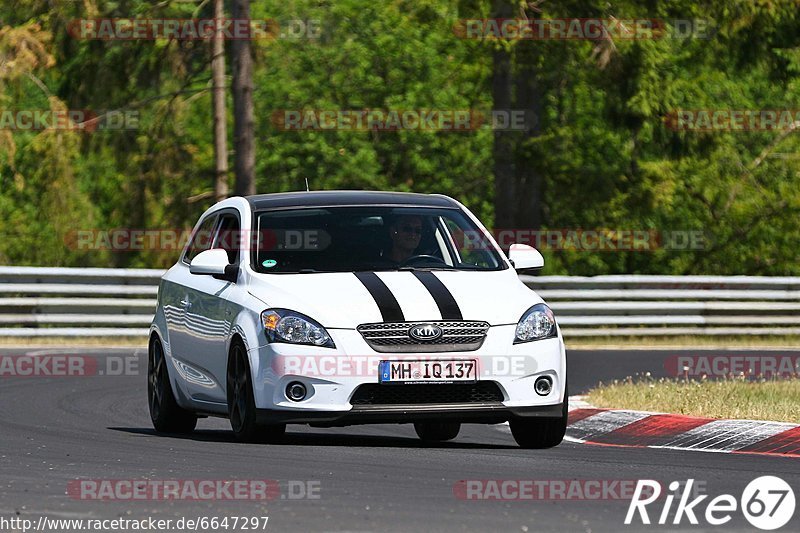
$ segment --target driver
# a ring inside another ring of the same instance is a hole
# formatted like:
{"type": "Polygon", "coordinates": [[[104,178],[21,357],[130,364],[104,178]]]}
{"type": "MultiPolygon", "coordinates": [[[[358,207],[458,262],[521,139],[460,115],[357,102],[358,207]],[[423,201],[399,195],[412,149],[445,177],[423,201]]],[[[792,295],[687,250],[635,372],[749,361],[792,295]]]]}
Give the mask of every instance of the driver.
{"type": "Polygon", "coordinates": [[[396,218],[392,223],[389,228],[390,237],[392,242],[392,247],[388,254],[389,259],[399,264],[405,261],[415,255],[415,251],[420,244],[423,226],[422,217],[414,215],[404,215],[396,218]]]}

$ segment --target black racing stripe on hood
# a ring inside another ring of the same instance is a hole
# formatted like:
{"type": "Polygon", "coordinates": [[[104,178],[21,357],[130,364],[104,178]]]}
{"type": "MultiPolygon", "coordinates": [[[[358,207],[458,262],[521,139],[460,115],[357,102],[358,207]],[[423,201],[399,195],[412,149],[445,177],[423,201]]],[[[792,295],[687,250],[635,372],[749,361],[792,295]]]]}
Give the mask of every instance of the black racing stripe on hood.
{"type": "Polygon", "coordinates": [[[399,303],[385,283],[373,272],[355,272],[354,274],[369,292],[375,301],[381,313],[384,322],[404,322],[405,318],[399,303]]]}
{"type": "Polygon", "coordinates": [[[443,283],[433,272],[427,271],[414,271],[413,274],[425,287],[430,293],[437,305],[444,320],[463,320],[461,311],[455,299],[452,294],[443,283]]]}

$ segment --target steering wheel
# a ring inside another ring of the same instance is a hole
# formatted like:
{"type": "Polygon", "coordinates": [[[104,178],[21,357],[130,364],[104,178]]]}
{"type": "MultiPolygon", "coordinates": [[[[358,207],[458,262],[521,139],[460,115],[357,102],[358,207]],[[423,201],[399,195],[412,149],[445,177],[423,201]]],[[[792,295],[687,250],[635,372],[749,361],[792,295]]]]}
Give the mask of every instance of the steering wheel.
{"type": "Polygon", "coordinates": [[[428,263],[433,262],[439,264],[446,265],[446,262],[442,258],[432,255],[423,254],[419,255],[414,255],[403,261],[399,265],[399,267],[410,266],[421,263],[428,263]]]}

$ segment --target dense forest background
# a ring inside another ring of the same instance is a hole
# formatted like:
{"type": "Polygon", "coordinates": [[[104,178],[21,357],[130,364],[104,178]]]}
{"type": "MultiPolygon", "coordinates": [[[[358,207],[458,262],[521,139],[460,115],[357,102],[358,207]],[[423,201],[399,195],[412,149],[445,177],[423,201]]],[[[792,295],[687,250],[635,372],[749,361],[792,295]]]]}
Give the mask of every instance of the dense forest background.
{"type": "MultiPolygon", "coordinates": [[[[584,275],[624,273],[800,275],[800,138],[796,131],[677,131],[664,120],[677,109],[800,109],[800,3],[796,0],[542,0],[530,3],[493,0],[260,0],[251,6],[252,19],[320,21],[320,32],[313,37],[253,40],[256,167],[256,188],[259,193],[304,189],[306,178],[312,189],[358,188],[444,193],[460,199],[491,227],[532,229],[615,229],[704,232],[703,249],[636,252],[546,251],[546,273],[584,275]],[[494,107],[530,110],[536,123],[524,131],[495,132],[488,125],[472,131],[282,131],[271,118],[277,109],[467,109],[488,111],[494,107]],[[508,18],[703,19],[711,30],[704,36],[667,35],[658,39],[548,40],[463,39],[457,30],[459,19],[508,18]]],[[[77,250],[72,240],[76,229],[186,229],[214,202],[214,165],[209,41],[198,40],[79,40],[67,30],[72,20],[84,18],[212,18],[213,6],[209,1],[0,0],[0,110],[46,109],[136,110],[138,127],[116,131],[20,130],[0,128],[0,264],[74,266],[165,267],[175,261],[175,251],[118,252],[77,250]]]]}

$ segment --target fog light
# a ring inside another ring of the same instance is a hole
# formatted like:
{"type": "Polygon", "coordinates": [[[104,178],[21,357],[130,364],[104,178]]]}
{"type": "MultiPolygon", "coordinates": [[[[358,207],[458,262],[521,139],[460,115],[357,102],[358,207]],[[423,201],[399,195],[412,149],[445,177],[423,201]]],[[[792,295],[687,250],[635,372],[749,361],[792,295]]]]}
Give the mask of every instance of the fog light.
{"type": "Polygon", "coordinates": [[[307,390],[304,384],[300,382],[292,382],[287,385],[285,393],[286,396],[290,401],[299,402],[305,399],[307,394],[307,390]]]}
{"type": "Polygon", "coordinates": [[[541,396],[545,396],[549,395],[552,389],[552,378],[545,376],[537,378],[534,384],[534,388],[536,393],[541,396]]]}

